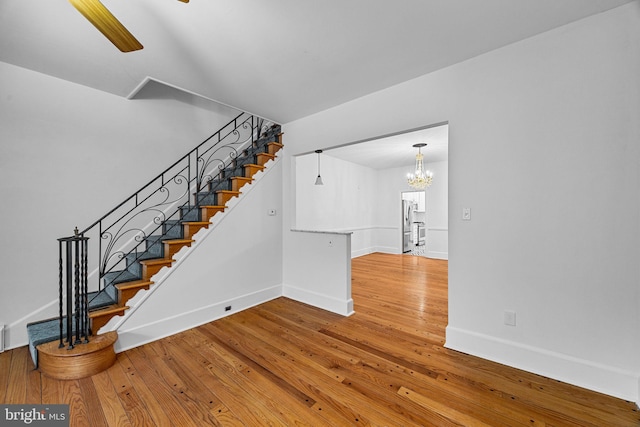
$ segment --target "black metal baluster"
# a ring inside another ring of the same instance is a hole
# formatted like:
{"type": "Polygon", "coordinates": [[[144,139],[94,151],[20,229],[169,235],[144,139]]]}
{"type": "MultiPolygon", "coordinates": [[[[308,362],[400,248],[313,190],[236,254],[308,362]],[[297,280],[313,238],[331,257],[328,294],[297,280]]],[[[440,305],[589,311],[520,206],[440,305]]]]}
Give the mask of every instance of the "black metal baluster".
{"type": "Polygon", "coordinates": [[[78,230],[76,227],[74,238],[73,236],[74,260],[74,294],[73,298],[75,309],[75,316],[74,320],[76,333],[75,333],[76,337],[74,343],[74,345],[81,343],[80,334],[81,334],[80,327],[80,315],[81,317],[80,306],[81,299],[80,290],[80,257],[79,244],[80,242],[78,234],[78,230]]]}
{"type": "Polygon", "coordinates": [[[60,339],[59,348],[64,347],[63,336],[63,256],[62,252],[63,246],[62,239],[58,239],[59,245],[59,327],[60,339]]]}
{"type": "Polygon", "coordinates": [[[98,280],[98,284],[97,288],[99,292],[102,290],[102,278],[105,272],[103,265],[103,254],[102,250],[103,230],[103,225],[101,219],[98,223],[98,255],[97,253],[98,259],[98,267],[99,271],[98,280]]]}
{"type": "Polygon", "coordinates": [[[84,344],[89,342],[88,335],[89,337],[88,300],[88,239],[83,234],[82,239],[82,272],[81,276],[82,286],[82,329],[84,337],[84,344]]]}
{"type": "Polygon", "coordinates": [[[70,244],[69,239],[65,239],[66,257],[66,306],[66,337],[69,350],[73,348],[72,317],[73,280],[72,269],[72,247],[70,244]]]}
{"type": "Polygon", "coordinates": [[[195,169],[196,189],[196,193],[201,190],[201,181],[199,169],[199,147],[198,147],[194,150],[195,152],[195,169]]]}

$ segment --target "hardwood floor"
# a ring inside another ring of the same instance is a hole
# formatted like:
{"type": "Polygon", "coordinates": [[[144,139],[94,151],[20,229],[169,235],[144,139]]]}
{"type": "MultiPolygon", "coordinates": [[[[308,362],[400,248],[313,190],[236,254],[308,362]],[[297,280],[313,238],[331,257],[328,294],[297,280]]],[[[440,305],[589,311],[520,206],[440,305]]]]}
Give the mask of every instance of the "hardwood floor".
{"type": "Polygon", "coordinates": [[[366,426],[640,426],[640,418],[635,404],[589,391],[443,348],[445,327],[447,323],[447,262],[406,255],[373,254],[352,260],[354,315],[346,318],[282,298],[171,337],[119,354],[115,365],[103,373],[80,380],[52,380],[34,371],[26,347],[0,354],[0,403],[70,403],[72,426],[188,426],[195,425],[254,426],[366,426]]]}

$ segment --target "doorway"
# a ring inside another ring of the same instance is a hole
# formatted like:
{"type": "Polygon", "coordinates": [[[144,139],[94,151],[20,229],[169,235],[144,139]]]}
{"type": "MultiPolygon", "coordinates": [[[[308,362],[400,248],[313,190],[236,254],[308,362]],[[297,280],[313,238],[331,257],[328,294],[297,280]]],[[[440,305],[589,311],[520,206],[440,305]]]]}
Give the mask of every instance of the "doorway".
{"type": "Polygon", "coordinates": [[[402,229],[403,253],[408,253],[423,256],[426,254],[426,231],[427,227],[426,220],[426,197],[424,189],[415,191],[404,191],[401,193],[402,213],[402,229]]]}
{"type": "MultiPolygon", "coordinates": [[[[311,151],[294,156],[295,182],[295,227],[308,230],[337,230],[351,233],[351,255],[355,257],[375,252],[403,254],[403,218],[402,193],[414,193],[407,180],[407,174],[415,171],[417,152],[414,144],[423,142],[428,144],[422,150],[426,166],[433,174],[433,184],[424,190],[424,208],[417,208],[425,226],[419,230],[424,236],[424,243],[413,247],[414,252],[422,252],[426,258],[448,259],[448,123],[439,124],[345,144],[316,147],[323,150],[321,155],[311,151]],[[321,160],[323,185],[314,185],[319,171],[318,159],[321,160]]],[[[419,198],[416,203],[422,204],[419,198]]]]}

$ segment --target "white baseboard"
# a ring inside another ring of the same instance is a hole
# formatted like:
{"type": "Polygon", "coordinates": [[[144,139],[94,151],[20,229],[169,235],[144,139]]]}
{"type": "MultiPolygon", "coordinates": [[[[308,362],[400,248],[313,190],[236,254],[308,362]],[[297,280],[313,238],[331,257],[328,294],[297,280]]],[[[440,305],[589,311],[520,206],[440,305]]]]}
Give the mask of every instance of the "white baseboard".
{"type": "Polygon", "coordinates": [[[355,250],[351,252],[351,259],[356,258],[358,257],[367,255],[373,252],[374,251],[370,248],[364,248],[366,249],[355,250]]]}
{"type": "Polygon", "coordinates": [[[445,347],[530,372],[629,401],[640,402],[640,376],[636,373],[596,363],[586,360],[490,336],[447,326],[446,331],[446,340],[445,347]]]}
{"type": "Polygon", "coordinates": [[[401,249],[395,247],[379,246],[375,246],[372,252],[377,252],[391,254],[401,254],[403,253],[401,249]]]}
{"type": "Polygon", "coordinates": [[[428,258],[444,260],[448,260],[448,252],[444,252],[428,251],[428,249],[425,255],[428,258]]]}
{"type": "Polygon", "coordinates": [[[114,346],[117,353],[133,348],[179,333],[216,320],[282,296],[282,288],[280,284],[263,290],[199,308],[190,312],[183,313],[130,329],[118,329],[118,340],[114,346]],[[228,311],[224,311],[227,306],[233,307],[228,311]]]}
{"type": "Polygon", "coordinates": [[[354,313],[353,308],[353,301],[351,298],[344,300],[338,299],[288,285],[283,285],[283,296],[325,310],[345,316],[349,316],[354,313]]]}

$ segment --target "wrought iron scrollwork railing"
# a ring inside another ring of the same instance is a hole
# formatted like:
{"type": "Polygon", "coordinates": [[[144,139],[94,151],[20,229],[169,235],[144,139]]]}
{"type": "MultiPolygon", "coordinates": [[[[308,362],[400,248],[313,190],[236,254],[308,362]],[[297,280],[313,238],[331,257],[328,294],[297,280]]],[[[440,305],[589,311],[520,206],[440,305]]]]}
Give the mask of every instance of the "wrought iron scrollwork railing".
{"type": "MultiPolygon", "coordinates": [[[[80,303],[73,305],[74,314],[60,312],[60,325],[62,334],[63,317],[80,319],[78,330],[89,324],[82,322],[92,301],[100,298],[104,290],[103,279],[107,275],[125,274],[127,265],[138,260],[148,252],[149,237],[170,232],[170,228],[180,226],[178,220],[196,209],[199,200],[194,200],[194,195],[208,189],[210,185],[223,178],[229,169],[234,167],[237,159],[257,141],[263,133],[275,124],[248,113],[241,113],[156,177],[88,227],[70,237],[60,238],[60,300],[72,301],[75,297],[80,303]],[[81,255],[85,259],[79,265],[79,282],[83,285],[77,288],[64,281],[74,280],[71,273],[63,274],[63,258],[70,253],[63,251],[62,246],[79,244],[83,251],[81,255]]],[[[67,337],[71,336],[72,328],[67,320],[67,337]]]]}

